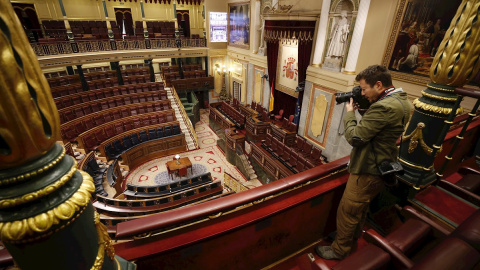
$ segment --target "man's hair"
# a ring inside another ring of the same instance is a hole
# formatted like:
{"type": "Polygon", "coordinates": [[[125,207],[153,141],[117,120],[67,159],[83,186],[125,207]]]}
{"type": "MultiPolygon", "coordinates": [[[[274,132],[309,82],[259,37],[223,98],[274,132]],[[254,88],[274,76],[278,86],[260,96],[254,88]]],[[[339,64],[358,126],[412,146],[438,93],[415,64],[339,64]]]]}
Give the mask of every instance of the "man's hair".
{"type": "Polygon", "coordinates": [[[381,81],[384,87],[387,87],[392,86],[392,82],[391,75],[388,70],[385,66],[375,65],[373,65],[368,67],[357,75],[355,79],[356,81],[360,81],[362,79],[372,87],[374,86],[374,85],[377,81],[381,81]]]}

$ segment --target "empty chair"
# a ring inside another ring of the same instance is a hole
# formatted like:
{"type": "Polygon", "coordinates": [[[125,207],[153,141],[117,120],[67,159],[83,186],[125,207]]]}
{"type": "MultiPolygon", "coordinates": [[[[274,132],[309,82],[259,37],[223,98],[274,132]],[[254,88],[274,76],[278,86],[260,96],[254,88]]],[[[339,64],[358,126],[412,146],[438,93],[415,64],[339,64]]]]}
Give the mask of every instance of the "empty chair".
{"type": "Polygon", "coordinates": [[[103,129],[99,129],[101,130],[96,130],[94,133],[97,141],[101,143],[102,142],[107,139],[107,137],[103,129]]]}
{"type": "Polygon", "coordinates": [[[158,137],[156,130],[156,129],[153,128],[148,130],[148,135],[150,139],[150,140],[157,139],[158,137]]]}
{"type": "Polygon", "coordinates": [[[170,126],[166,126],[165,128],[164,126],[164,133],[166,137],[170,136],[172,135],[170,126]]]}
{"type": "Polygon", "coordinates": [[[312,150],[313,146],[309,142],[305,142],[301,151],[302,154],[306,156],[309,156],[312,150]]]}
{"type": "Polygon", "coordinates": [[[144,142],[149,140],[146,131],[142,130],[144,131],[140,131],[139,133],[140,141],[144,142]]]}
{"type": "Polygon", "coordinates": [[[288,118],[288,123],[292,123],[292,122],[294,119],[294,115],[290,115],[288,118]]]}
{"type": "Polygon", "coordinates": [[[291,148],[287,146],[285,146],[284,151],[284,153],[281,159],[281,162],[282,160],[284,164],[285,163],[289,161],[291,156],[292,152],[291,148]]]}
{"type": "Polygon", "coordinates": [[[133,146],[130,136],[126,136],[124,137],[123,138],[123,144],[126,150],[127,149],[128,149],[132,147],[133,146]]]}
{"type": "Polygon", "coordinates": [[[113,146],[116,153],[118,154],[124,151],[125,149],[120,140],[116,140],[113,142],[113,146]]]}
{"type": "Polygon", "coordinates": [[[303,146],[306,141],[303,137],[297,136],[296,139],[295,144],[295,148],[299,151],[303,149],[303,146]]]}
{"type": "Polygon", "coordinates": [[[95,123],[94,123],[92,118],[87,118],[89,119],[86,119],[82,122],[84,123],[87,130],[94,128],[96,126],[95,123]]]}
{"type": "Polygon", "coordinates": [[[113,159],[117,157],[117,153],[112,145],[113,144],[107,144],[105,147],[105,152],[107,156],[109,159],[113,159]]]}
{"type": "Polygon", "coordinates": [[[316,165],[319,165],[317,164],[321,163],[321,156],[322,150],[316,147],[314,147],[311,154],[307,157],[309,161],[316,165]]]}
{"type": "Polygon", "coordinates": [[[108,112],[103,114],[103,118],[105,123],[112,121],[113,121],[113,117],[111,113],[108,112]]]}
{"type": "Polygon", "coordinates": [[[294,151],[292,151],[290,158],[288,162],[286,162],[286,164],[288,167],[293,168],[297,166],[297,162],[298,158],[299,157],[298,152],[294,151]]]}
{"type": "Polygon", "coordinates": [[[179,125],[173,125],[172,127],[172,131],[173,135],[177,135],[180,134],[180,129],[179,125]]]}
{"type": "Polygon", "coordinates": [[[163,138],[165,136],[164,133],[163,127],[159,127],[158,129],[157,127],[157,137],[159,138],[163,138]]]}
{"type": "Polygon", "coordinates": [[[136,133],[135,133],[131,135],[131,138],[133,145],[136,145],[140,143],[140,141],[136,133]]]}
{"type": "Polygon", "coordinates": [[[110,125],[110,126],[105,127],[104,132],[105,130],[105,134],[107,137],[108,138],[112,137],[116,135],[116,133],[113,127],[113,126],[110,125]]]}
{"type": "Polygon", "coordinates": [[[187,172],[187,167],[183,167],[179,169],[178,172],[178,176],[182,177],[183,176],[187,176],[188,170],[187,172]]]}

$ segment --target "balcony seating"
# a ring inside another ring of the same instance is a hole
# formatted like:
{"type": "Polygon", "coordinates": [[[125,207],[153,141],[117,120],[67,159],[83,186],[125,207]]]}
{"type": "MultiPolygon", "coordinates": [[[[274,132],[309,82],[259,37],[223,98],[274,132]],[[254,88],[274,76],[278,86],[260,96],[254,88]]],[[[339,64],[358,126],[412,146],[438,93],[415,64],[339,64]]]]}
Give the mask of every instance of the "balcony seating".
{"type": "Polygon", "coordinates": [[[412,221],[408,220],[396,230],[385,237],[383,237],[375,231],[371,229],[367,231],[366,238],[392,255],[392,261],[397,268],[408,269],[474,269],[480,262],[480,209],[475,212],[461,224],[451,233],[408,205],[403,211],[414,216],[416,220],[412,221]],[[429,233],[436,233],[445,237],[440,243],[436,245],[424,255],[425,250],[423,250],[419,258],[414,261],[408,257],[415,247],[420,246],[429,233]]]}

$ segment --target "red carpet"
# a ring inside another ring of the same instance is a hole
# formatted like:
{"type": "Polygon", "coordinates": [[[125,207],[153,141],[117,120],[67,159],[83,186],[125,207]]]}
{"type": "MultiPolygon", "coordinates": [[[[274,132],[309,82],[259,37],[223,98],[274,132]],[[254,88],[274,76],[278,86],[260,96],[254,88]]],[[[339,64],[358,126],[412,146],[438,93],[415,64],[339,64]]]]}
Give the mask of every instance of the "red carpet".
{"type": "Polygon", "coordinates": [[[477,207],[440,188],[434,186],[430,186],[417,194],[414,199],[413,202],[423,207],[431,212],[435,215],[444,220],[450,224],[455,227],[462,223],[462,222],[476,211],[477,207]]]}

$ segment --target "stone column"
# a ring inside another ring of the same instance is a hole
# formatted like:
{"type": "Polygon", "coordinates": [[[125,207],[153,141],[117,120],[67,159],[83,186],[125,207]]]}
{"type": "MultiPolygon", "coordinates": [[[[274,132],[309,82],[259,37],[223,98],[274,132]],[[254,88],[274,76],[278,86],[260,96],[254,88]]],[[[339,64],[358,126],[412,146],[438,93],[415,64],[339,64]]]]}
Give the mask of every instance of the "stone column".
{"type": "Polygon", "coordinates": [[[71,30],[70,24],[69,24],[68,20],[64,7],[63,2],[62,0],[58,0],[60,7],[64,22],[66,30],[67,30],[67,38],[68,36],[69,40],[73,40],[73,34],[71,30]]]}
{"type": "Polygon", "coordinates": [[[422,188],[434,182],[436,178],[433,166],[435,155],[440,149],[451,122],[456,114],[460,113],[462,110],[459,106],[462,96],[457,95],[455,89],[467,84],[479,72],[480,66],[476,60],[480,54],[480,27],[478,23],[479,17],[480,0],[463,0],[458,9],[446,34],[437,51],[430,69],[430,82],[422,92],[422,96],[413,102],[415,109],[409,124],[402,138],[399,159],[406,172],[398,178],[407,185],[416,189],[422,188]]]}
{"type": "Polygon", "coordinates": [[[347,59],[346,64],[344,69],[344,73],[349,74],[354,74],[362,41],[367,17],[370,3],[370,0],[361,0],[360,2],[358,11],[356,19],[355,26],[352,36],[351,42],[349,47],[347,59]]]}
{"type": "Polygon", "coordinates": [[[102,223],[91,202],[92,193],[95,189],[92,177],[87,173],[77,169],[77,163],[74,158],[66,154],[65,149],[56,142],[60,140],[60,118],[51,94],[51,89],[41,70],[36,57],[9,1],[0,0],[0,18],[3,23],[0,32],[0,50],[2,51],[0,77],[2,88],[0,92],[1,121],[0,142],[0,238],[18,267],[23,270],[38,269],[70,269],[74,270],[93,269],[113,270],[118,269],[132,269],[132,264],[116,256],[106,227],[102,223]]]}
{"type": "Polygon", "coordinates": [[[313,61],[312,62],[312,66],[319,67],[323,57],[323,53],[325,48],[325,42],[327,31],[328,20],[330,5],[330,0],[324,0],[322,4],[322,7],[320,19],[318,28],[316,41],[315,44],[313,61]]]}

